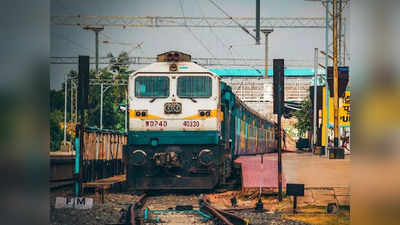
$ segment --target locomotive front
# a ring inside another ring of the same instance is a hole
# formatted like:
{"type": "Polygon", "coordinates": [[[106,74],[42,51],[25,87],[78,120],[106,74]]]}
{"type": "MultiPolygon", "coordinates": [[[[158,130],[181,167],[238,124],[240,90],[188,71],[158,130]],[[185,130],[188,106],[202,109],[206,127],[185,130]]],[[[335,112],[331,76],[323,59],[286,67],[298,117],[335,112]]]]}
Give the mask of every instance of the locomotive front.
{"type": "Polygon", "coordinates": [[[221,122],[223,118],[220,102],[219,78],[204,68],[192,62],[190,55],[173,51],[158,55],[158,61],[135,72],[129,77],[128,91],[129,99],[129,123],[128,142],[124,149],[124,159],[127,166],[127,185],[130,190],[193,189],[212,189],[219,181],[222,156],[220,141],[221,122]]]}

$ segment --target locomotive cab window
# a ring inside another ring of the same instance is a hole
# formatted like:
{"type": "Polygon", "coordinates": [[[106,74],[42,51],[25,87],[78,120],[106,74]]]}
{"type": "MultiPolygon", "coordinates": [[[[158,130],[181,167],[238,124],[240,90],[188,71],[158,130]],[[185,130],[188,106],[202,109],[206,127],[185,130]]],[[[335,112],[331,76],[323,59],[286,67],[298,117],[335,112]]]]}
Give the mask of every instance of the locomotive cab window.
{"type": "Polygon", "coordinates": [[[135,96],[141,98],[164,97],[168,97],[169,95],[169,78],[165,76],[140,76],[142,77],[137,77],[135,80],[135,96]]]}
{"type": "Polygon", "coordinates": [[[177,95],[182,98],[207,98],[211,97],[212,93],[212,80],[210,77],[206,76],[182,76],[178,78],[177,83],[177,95]]]}

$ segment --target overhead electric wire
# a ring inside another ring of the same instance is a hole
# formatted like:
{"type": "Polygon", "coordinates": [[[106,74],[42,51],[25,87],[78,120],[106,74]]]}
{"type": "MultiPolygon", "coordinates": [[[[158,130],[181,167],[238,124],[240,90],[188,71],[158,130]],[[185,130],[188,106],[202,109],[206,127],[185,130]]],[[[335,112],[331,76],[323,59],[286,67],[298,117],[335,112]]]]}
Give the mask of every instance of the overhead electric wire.
{"type": "MultiPolygon", "coordinates": [[[[213,1],[212,0],[208,0],[221,11],[229,18],[234,22],[244,31],[248,34],[255,39],[257,38],[251,34],[246,28],[236,21],[227,13],[213,1]]],[[[217,39],[221,40],[221,42],[228,50],[232,57],[235,57],[233,53],[232,45],[229,46],[229,47],[225,45],[221,39],[214,33],[207,19],[206,19],[204,14],[200,6],[200,4],[198,4],[201,12],[202,12],[203,17],[209,26],[210,30],[217,38],[217,39]]],[[[263,75],[260,70],[249,63],[248,62],[247,60],[244,61],[258,73],[261,75],[263,75]]],[[[239,90],[242,86],[244,82],[244,78],[240,83],[236,90],[233,92],[235,93],[239,91],[239,90]]]]}
{"type": "Polygon", "coordinates": [[[54,33],[55,35],[61,37],[59,38],[63,39],[71,44],[72,44],[80,48],[81,51],[82,49],[82,48],[87,50],[89,53],[93,53],[94,54],[93,50],[92,50],[89,48],[85,47],[85,46],[78,43],[74,41],[73,41],[65,36],[60,34],[54,33]]]}
{"type": "Polygon", "coordinates": [[[241,28],[245,33],[249,34],[252,38],[256,40],[256,38],[252,33],[251,35],[250,31],[238,22],[231,16],[226,12],[218,5],[212,0],[209,0],[209,2],[210,2],[216,7],[226,16],[241,28]]]}
{"type": "MultiPolygon", "coordinates": [[[[184,19],[184,25],[196,40],[201,44],[203,48],[207,50],[207,51],[211,56],[215,58],[215,56],[211,51],[194,33],[188,25],[187,27],[186,19],[184,19]]],[[[185,15],[182,2],[181,0],[178,0],[180,7],[183,18],[185,18],[185,15]]]]}
{"type": "Polygon", "coordinates": [[[203,18],[206,22],[208,24],[209,28],[210,31],[223,46],[228,49],[228,51],[233,57],[231,50],[230,52],[229,48],[223,41],[214,31],[214,30],[211,25],[207,18],[206,19],[205,14],[202,8],[200,3],[197,1],[196,1],[201,13],[203,18]]]}

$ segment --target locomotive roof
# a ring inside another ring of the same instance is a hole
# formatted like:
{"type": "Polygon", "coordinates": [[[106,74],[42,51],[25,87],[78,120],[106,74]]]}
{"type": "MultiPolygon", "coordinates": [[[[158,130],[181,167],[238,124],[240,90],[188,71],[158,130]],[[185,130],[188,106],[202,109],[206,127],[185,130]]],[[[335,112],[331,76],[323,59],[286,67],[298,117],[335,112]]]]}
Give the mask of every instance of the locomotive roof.
{"type": "Polygon", "coordinates": [[[214,73],[207,69],[193,62],[182,61],[180,62],[156,62],[146,66],[137,70],[129,76],[134,76],[138,73],[191,73],[207,73],[214,77],[220,79],[220,77],[214,73]],[[177,65],[177,71],[172,71],[171,72],[170,67],[173,63],[177,65]]]}

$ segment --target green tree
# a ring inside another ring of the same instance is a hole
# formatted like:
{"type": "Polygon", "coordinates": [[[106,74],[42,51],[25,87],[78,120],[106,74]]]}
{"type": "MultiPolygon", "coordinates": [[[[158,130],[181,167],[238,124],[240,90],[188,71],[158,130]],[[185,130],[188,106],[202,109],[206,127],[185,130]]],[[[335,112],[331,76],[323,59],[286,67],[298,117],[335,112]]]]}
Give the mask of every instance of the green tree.
{"type": "MultiPolygon", "coordinates": [[[[125,122],[124,114],[117,112],[117,106],[121,103],[126,103],[126,95],[127,87],[114,85],[105,92],[103,99],[103,127],[106,129],[124,131],[125,126],[124,122],[125,122]]],[[[50,137],[51,135],[50,146],[52,152],[58,150],[63,139],[63,130],[60,126],[60,123],[64,121],[64,82],[60,90],[50,90],[49,96],[50,100],[50,137]]],[[[109,53],[108,55],[110,58],[108,66],[100,70],[100,79],[114,79],[118,78],[123,79],[127,79],[129,75],[134,71],[129,71],[129,65],[130,65],[128,53],[122,52],[116,57],[109,53]]],[[[100,85],[91,85],[89,88],[89,108],[86,114],[85,126],[99,127],[100,119],[100,85]]],[[[67,105],[67,118],[69,123],[70,113],[70,96],[71,86],[69,83],[67,91],[68,92],[67,105]]],[[[78,72],[72,69],[67,76],[77,79],[78,77],[78,72]]],[[[96,78],[95,70],[89,70],[89,78],[92,79],[96,78]]]]}
{"type": "Polygon", "coordinates": [[[62,111],[64,108],[64,94],[63,90],[58,90],[60,91],[54,90],[50,90],[50,102],[50,112],[54,112],[54,111],[58,110],[62,111]]]}
{"type": "Polygon", "coordinates": [[[62,140],[63,140],[63,131],[60,126],[60,123],[63,119],[63,112],[58,110],[54,110],[56,111],[50,112],[50,149],[51,151],[55,151],[59,150],[60,145],[62,140]]]}
{"type": "Polygon", "coordinates": [[[312,103],[309,97],[302,102],[300,110],[295,112],[294,115],[297,119],[297,122],[295,123],[295,127],[298,131],[298,135],[299,137],[303,137],[306,133],[306,132],[311,131],[312,127],[311,114],[312,116],[312,103]]]}
{"type": "MultiPolygon", "coordinates": [[[[126,97],[127,87],[115,85],[110,87],[103,95],[103,128],[115,130],[124,131],[124,122],[125,124],[124,114],[117,112],[117,106],[121,103],[126,103],[126,97]]],[[[129,70],[130,63],[128,53],[122,51],[117,57],[110,53],[106,55],[110,58],[109,65],[100,71],[100,79],[128,79],[129,74],[133,72],[129,70]]],[[[87,124],[89,126],[99,127],[100,121],[100,86],[90,86],[89,91],[89,110],[87,124]]],[[[95,71],[91,69],[90,74],[91,79],[95,77],[95,71]]]]}
{"type": "Polygon", "coordinates": [[[112,53],[110,53],[106,56],[110,58],[109,62],[109,66],[105,69],[107,69],[106,73],[112,73],[114,79],[117,78],[128,78],[129,74],[133,71],[129,71],[130,64],[129,59],[129,54],[126,52],[121,52],[118,56],[114,57],[112,53]]]}

